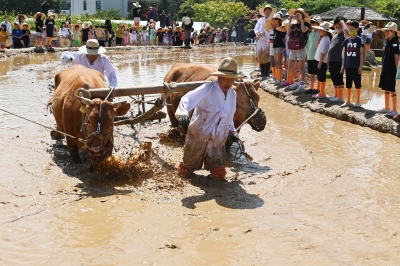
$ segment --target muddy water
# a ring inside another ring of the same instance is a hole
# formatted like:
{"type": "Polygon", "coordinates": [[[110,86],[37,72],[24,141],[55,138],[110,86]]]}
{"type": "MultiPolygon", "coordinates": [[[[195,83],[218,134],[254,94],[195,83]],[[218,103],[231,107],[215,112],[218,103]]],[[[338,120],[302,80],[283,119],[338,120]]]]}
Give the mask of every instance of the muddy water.
{"type": "MultiPolygon", "coordinates": [[[[241,133],[247,150],[255,159],[253,163],[228,160],[228,182],[217,182],[205,178],[206,171],[199,171],[196,176],[186,178],[176,177],[174,168],[182,154],[182,148],[158,144],[157,133],[168,130],[168,121],[149,123],[133,128],[125,126],[118,127],[115,131],[118,156],[127,156],[143,141],[153,141],[156,172],[152,177],[125,178],[87,172],[88,160],[78,165],[71,161],[63,143],[53,141],[46,130],[0,112],[0,155],[1,175],[0,198],[0,265],[42,264],[61,265],[267,265],[397,265],[400,261],[399,249],[400,207],[399,199],[400,183],[398,178],[399,142],[398,138],[313,113],[283,102],[261,91],[261,105],[269,120],[265,131],[258,134],[245,125],[241,133]]],[[[51,94],[52,77],[60,68],[57,55],[24,55],[0,62],[0,106],[47,125],[54,125],[53,117],[46,112],[45,105],[51,94]]],[[[230,55],[236,58],[242,70],[247,74],[253,69],[252,51],[225,49],[191,50],[189,56],[185,51],[133,54],[129,51],[109,55],[117,67],[120,86],[160,82],[173,62],[196,62],[216,64],[223,56],[230,55]]]]}

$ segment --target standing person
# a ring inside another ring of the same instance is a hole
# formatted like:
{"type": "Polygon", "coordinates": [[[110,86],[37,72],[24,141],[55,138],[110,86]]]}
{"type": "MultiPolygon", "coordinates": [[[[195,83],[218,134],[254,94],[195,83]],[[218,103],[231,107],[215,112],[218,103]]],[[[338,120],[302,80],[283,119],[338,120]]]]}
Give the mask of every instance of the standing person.
{"type": "Polygon", "coordinates": [[[275,39],[275,34],[281,34],[275,28],[280,27],[283,19],[280,13],[274,13],[273,16],[266,19],[266,24],[265,22],[264,27],[268,32],[269,30],[269,57],[270,67],[272,74],[272,75],[268,80],[276,84],[280,83],[281,78],[277,79],[279,74],[282,76],[282,74],[278,73],[279,69],[278,67],[281,67],[282,63],[276,64],[275,55],[275,49],[273,44],[275,39]]]}
{"type": "Polygon", "coordinates": [[[10,22],[9,21],[9,16],[5,16],[4,19],[4,21],[0,23],[0,27],[1,25],[5,25],[8,32],[10,35],[12,32],[12,26],[10,22]]]}
{"type": "Polygon", "coordinates": [[[159,16],[160,27],[164,28],[165,26],[166,28],[166,17],[165,10],[163,10],[161,14],[159,16]]]}
{"type": "Polygon", "coordinates": [[[73,24],[72,37],[72,46],[75,47],[80,47],[81,45],[81,41],[82,31],[81,24],[75,24],[74,26],[73,24]]]}
{"type": "Polygon", "coordinates": [[[365,44],[366,50],[367,53],[368,51],[369,53],[370,49],[372,43],[372,39],[374,31],[374,26],[371,24],[367,24],[365,27],[365,28],[367,31],[367,36],[365,44]]]}
{"type": "Polygon", "coordinates": [[[8,32],[5,24],[1,24],[0,29],[0,49],[5,49],[6,47],[6,42],[8,38],[9,34],[9,32],[8,32]]]}
{"type": "Polygon", "coordinates": [[[384,52],[382,59],[382,66],[379,84],[379,87],[384,91],[385,105],[383,109],[378,110],[379,113],[383,113],[394,118],[398,118],[397,107],[396,82],[396,71],[399,65],[398,58],[399,60],[399,53],[398,36],[399,32],[397,29],[397,24],[393,22],[389,22],[385,27],[377,30],[384,31],[386,42],[384,52]],[[392,109],[390,109],[390,102],[389,104],[390,96],[392,99],[392,109]]]}
{"type": "Polygon", "coordinates": [[[289,88],[290,90],[294,90],[295,93],[300,93],[305,91],[305,87],[304,84],[306,76],[305,69],[305,61],[307,56],[306,51],[305,45],[307,38],[309,29],[311,29],[311,25],[303,19],[305,19],[309,17],[307,13],[301,8],[296,9],[290,9],[288,13],[290,15],[289,20],[288,29],[287,33],[289,37],[289,47],[290,51],[289,58],[289,70],[294,78],[296,75],[296,63],[298,60],[299,68],[301,75],[301,81],[297,78],[294,79],[294,84],[290,85],[289,88]],[[293,20],[297,20],[297,24],[292,24],[293,20]],[[295,44],[292,48],[291,44],[295,44]]]}
{"type": "Polygon", "coordinates": [[[346,74],[347,101],[340,106],[343,107],[348,107],[353,106],[351,103],[351,93],[352,83],[354,83],[356,90],[356,102],[353,107],[361,107],[360,101],[361,93],[361,82],[362,66],[364,62],[364,45],[360,37],[357,36],[357,31],[359,27],[359,23],[356,21],[350,21],[348,24],[349,37],[342,44],[343,48],[342,55],[343,55],[341,73],[347,72],[346,74]]]}
{"type": "Polygon", "coordinates": [[[43,18],[45,18],[45,14],[40,12],[38,12],[34,15],[36,32],[35,43],[35,47],[41,46],[43,45],[42,40],[42,33],[44,24],[43,22],[43,18]]]}
{"type": "Polygon", "coordinates": [[[82,46],[83,44],[84,46],[89,38],[89,32],[90,28],[89,30],[90,23],[88,22],[84,22],[82,25],[81,35],[82,39],[81,38],[82,42],[82,46]]]}
{"type": "Polygon", "coordinates": [[[362,40],[365,45],[367,40],[368,34],[368,30],[370,27],[369,22],[364,20],[363,21],[365,24],[362,30],[361,35],[362,40]]]}
{"type": "Polygon", "coordinates": [[[165,21],[165,26],[168,27],[173,26],[172,23],[172,16],[170,11],[168,11],[167,14],[165,21]]]}
{"type": "Polygon", "coordinates": [[[29,47],[30,41],[30,37],[31,33],[30,30],[31,26],[25,22],[22,25],[22,33],[21,38],[23,46],[24,47],[26,48],[29,47]]]}
{"type": "Polygon", "coordinates": [[[88,39],[94,39],[96,38],[95,29],[93,25],[89,22],[89,28],[88,35],[88,39]]]}
{"type": "Polygon", "coordinates": [[[156,40],[155,32],[155,28],[154,24],[150,24],[149,29],[149,41],[151,46],[154,46],[155,44],[155,38],[156,40]]]}
{"type": "Polygon", "coordinates": [[[133,9],[134,25],[135,27],[139,27],[140,26],[141,12],[141,4],[140,6],[139,2],[135,2],[137,3],[133,3],[134,8],[133,9]]]}
{"type": "MultiPolygon", "coordinates": [[[[305,93],[308,94],[315,94],[319,93],[319,88],[315,87],[317,71],[318,71],[318,63],[316,59],[315,60],[315,55],[317,48],[317,42],[320,36],[320,34],[317,27],[320,26],[321,21],[322,23],[322,18],[319,16],[315,16],[311,18],[311,24],[312,30],[309,34],[308,39],[306,44],[307,52],[307,61],[308,73],[310,76],[310,89],[306,90],[305,93]]],[[[327,56],[326,58],[323,59],[327,59],[327,56]]]]}
{"type": "Polygon", "coordinates": [[[198,43],[198,34],[197,30],[194,30],[194,31],[192,35],[193,45],[197,45],[198,43]]]}
{"type": "Polygon", "coordinates": [[[163,37],[164,39],[163,27],[162,29],[161,27],[157,29],[156,34],[156,45],[162,46],[164,42],[163,37]]]}
{"type": "Polygon", "coordinates": [[[46,47],[52,47],[52,40],[55,29],[55,18],[56,18],[55,14],[52,14],[50,13],[45,22],[46,28],[46,47]]]}
{"type": "Polygon", "coordinates": [[[217,81],[207,83],[184,95],[181,100],[175,115],[178,120],[179,125],[183,127],[188,127],[187,135],[185,141],[183,156],[182,162],[178,165],[178,173],[183,174],[189,174],[203,167],[211,173],[211,177],[217,179],[224,179],[227,173],[225,167],[225,143],[229,135],[233,139],[238,140],[238,136],[233,123],[233,117],[236,110],[236,93],[232,87],[236,78],[240,78],[235,60],[229,57],[222,60],[219,65],[218,71],[211,74],[218,77],[217,81]],[[192,118],[189,118],[189,113],[194,110],[192,118]]]}
{"type": "Polygon", "coordinates": [[[231,42],[236,42],[237,34],[236,28],[234,25],[231,30],[231,42]]]}
{"type": "Polygon", "coordinates": [[[116,34],[116,46],[121,46],[122,44],[122,40],[124,36],[123,24],[119,22],[118,27],[115,32],[116,34]]]}
{"type": "Polygon", "coordinates": [[[147,28],[148,27],[144,26],[143,27],[140,34],[141,36],[141,42],[142,46],[146,46],[147,44],[147,28]]]}
{"type": "Polygon", "coordinates": [[[256,46],[256,56],[257,60],[260,65],[261,76],[268,76],[270,71],[269,52],[269,32],[264,27],[267,18],[269,18],[272,14],[276,13],[276,9],[271,7],[270,5],[266,5],[265,7],[260,9],[259,13],[264,16],[260,18],[255,26],[254,31],[255,32],[257,41],[256,46]]]}
{"type": "Polygon", "coordinates": [[[323,22],[318,26],[311,26],[318,32],[319,36],[317,40],[317,48],[314,54],[314,58],[317,63],[317,74],[319,93],[311,96],[316,99],[321,99],[326,97],[325,91],[326,83],[327,61],[328,58],[327,55],[329,48],[332,35],[330,32],[330,28],[332,27],[332,24],[328,22],[323,22]]]}
{"type": "Polygon", "coordinates": [[[61,55],[61,63],[64,65],[71,61],[74,64],[79,64],[84,66],[88,68],[98,70],[108,81],[110,87],[117,87],[117,79],[116,70],[106,55],[104,55],[106,49],[100,46],[98,41],[95,39],[89,39],[85,46],[80,47],[78,52],[65,51],[61,55]]]}
{"type": "Polygon", "coordinates": [[[21,38],[22,32],[19,22],[14,22],[14,29],[12,31],[13,43],[13,47],[16,49],[21,48],[23,47],[23,43],[21,38]]]}
{"type": "Polygon", "coordinates": [[[69,39],[70,33],[70,31],[65,22],[62,22],[61,27],[59,31],[60,43],[62,43],[64,39],[69,39]]]}
{"type": "Polygon", "coordinates": [[[42,11],[46,16],[46,17],[48,16],[49,4],[47,0],[43,0],[41,6],[42,11]]]}
{"type": "Polygon", "coordinates": [[[124,46],[128,45],[129,43],[129,32],[127,26],[124,25],[123,27],[124,31],[124,46]]]}
{"type": "Polygon", "coordinates": [[[146,13],[146,19],[149,24],[150,21],[150,10],[153,8],[149,7],[148,11],[146,13]]]}
{"type": "Polygon", "coordinates": [[[237,19],[236,23],[238,30],[238,42],[245,42],[245,29],[246,21],[243,14],[241,17],[237,19]]]}
{"type": "Polygon", "coordinates": [[[130,31],[130,45],[133,46],[137,46],[137,37],[138,33],[136,29],[136,26],[132,26],[131,30],[130,31]]]}
{"type": "Polygon", "coordinates": [[[328,98],[331,102],[338,103],[344,103],[344,87],[343,74],[341,73],[342,61],[342,51],[343,49],[342,44],[345,39],[349,37],[348,30],[342,17],[336,17],[334,20],[334,27],[337,34],[334,35],[331,41],[330,46],[328,52],[328,65],[331,78],[334,88],[334,97],[328,98]]]}
{"type": "Polygon", "coordinates": [[[174,32],[173,35],[173,46],[179,46],[181,37],[181,30],[180,30],[181,28],[180,27],[176,27],[174,32]]]}
{"type": "Polygon", "coordinates": [[[190,38],[193,25],[193,21],[192,20],[188,15],[186,12],[184,14],[183,12],[182,24],[184,28],[185,39],[184,40],[185,46],[186,48],[190,48],[190,38]]]}
{"type": "Polygon", "coordinates": [[[282,25],[282,20],[284,19],[278,19],[274,18],[275,23],[274,36],[273,45],[272,43],[274,53],[275,69],[276,76],[275,77],[279,84],[281,84],[283,76],[282,61],[283,50],[285,47],[285,40],[286,32],[278,30],[282,25]]]}
{"type": "Polygon", "coordinates": [[[157,5],[153,4],[152,7],[149,12],[149,22],[152,18],[154,22],[157,22],[159,20],[156,6],[157,5]]]}
{"type": "Polygon", "coordinates": [[[112,24],[110,19],[106,19],[105,22],[105,27],[107,30],[106,41],[108,41],[108,47],[111,47],[112,45],[112,41],[114,37],[115,34],[112,28],[112,24]],[[111,38],[109,38],[108,34],[111,34],[111,38]]]}

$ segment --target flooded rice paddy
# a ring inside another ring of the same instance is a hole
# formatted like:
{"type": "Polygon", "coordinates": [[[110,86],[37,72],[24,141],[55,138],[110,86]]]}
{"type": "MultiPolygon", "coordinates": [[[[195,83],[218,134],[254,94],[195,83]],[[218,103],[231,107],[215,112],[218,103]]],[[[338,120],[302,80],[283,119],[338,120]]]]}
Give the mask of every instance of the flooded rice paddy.
{"type": "MultiPolygon", "coordinates": [[[[152,173],[111,175],[106,172],[88,173],[89,160],[77,165],[70,159],[64,142],[51,140],[49,130],[0,112],[0,155],[1,175],[0,198],[0,265],[269,265],[396,265],[400,263],[400,221],[399,138],[320,115],[284,102],[260,90],[260,106],[266,113],[268,121],[264,132],[256,132],[246,125],[241,132],[247,151],[255,160],[250,163],[243,158],[237,161],[228,159],[228,183],[206,179],[207,171],[197,171],[196,175],[184,178],[176,175],[176,167],[182,155],[182,148],[159,144],[159,134],[168,130],[168,120],[149,122],[134,127],[120,126],[115,129],[116,157],[129,158],[143,142],[153,142],[152,173]]],[[[54,126],[54,117],[44,108],[52,93],[53,77],[57,71],[64,68],[59,62],[60,54],[20,55],[0,61],[0,107],[49,126],[54,126]]],[[[236,59],[241,70],[248,75],[255,65],[252,47],[223,48],[219,47],[187,50],[128,51],[108,53],[117,70],[120,86],[160,83],[174,62],[210,63],[216,65],[226,55],[236,59]]],[[[378,87],[379,68],[363,77],[362,103],[372,109],[379,109],[383,104],[383,95],[378,87]]]]}

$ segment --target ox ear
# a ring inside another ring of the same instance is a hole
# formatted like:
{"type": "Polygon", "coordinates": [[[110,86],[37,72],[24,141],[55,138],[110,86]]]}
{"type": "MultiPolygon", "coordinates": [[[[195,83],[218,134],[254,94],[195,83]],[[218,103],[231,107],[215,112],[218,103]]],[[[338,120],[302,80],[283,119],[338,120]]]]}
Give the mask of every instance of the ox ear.
{"type": "Polygon", "coordinates": [[[254,87],[257,92],[260,86],[260,81],[258,79],[254,79],[256,80],[253,80],[253,87],[254,87]]]}
{"type": "Polygon", "coordinates": [[[116,116],[122,116],[126,114],[130,109],[131,105],[129,102],[125,101],[121,102],[119,102],[113,103],[113,106],[116,113],[116,116]]]}

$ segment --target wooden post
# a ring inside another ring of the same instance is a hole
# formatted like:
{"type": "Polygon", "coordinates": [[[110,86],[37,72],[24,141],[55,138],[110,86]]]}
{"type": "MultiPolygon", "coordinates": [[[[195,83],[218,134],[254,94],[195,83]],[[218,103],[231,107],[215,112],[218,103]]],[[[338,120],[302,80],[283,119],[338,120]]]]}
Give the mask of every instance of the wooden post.
{"type": "MultiPolygon", "coordinates": [[[[129,96],[134,95],[157,94],[170,92],[163,84],[155,84],[153,85],[143,85],[131,87],[116,87],[113,93],[113,97],[129,96]]],[[[171,87],[172,91],[178,93],[182,93],[190,91],[202,85],[212,81],[193,81],[195,82],[190,82],[176,83],[176,87],[171,87]]],[[[110,91],[110,88],[97,88],[95,89],[90,89],[91,98],[103,98],[107,96],[110,91]]]]}
{"type": "Polygon", "coordinates": [[[360,21],[365,19],[365,7],[361,7],[361,10],[360,21]]]}

